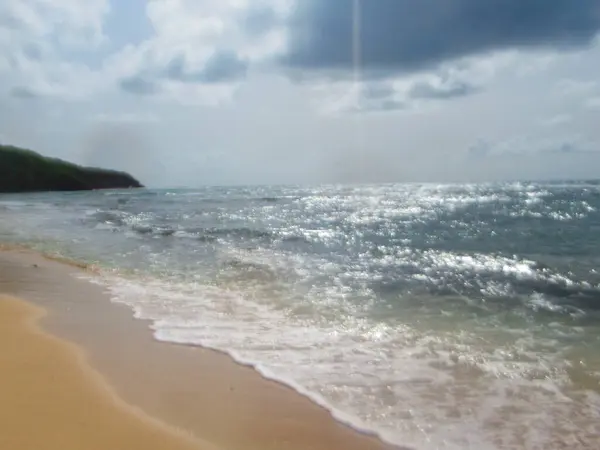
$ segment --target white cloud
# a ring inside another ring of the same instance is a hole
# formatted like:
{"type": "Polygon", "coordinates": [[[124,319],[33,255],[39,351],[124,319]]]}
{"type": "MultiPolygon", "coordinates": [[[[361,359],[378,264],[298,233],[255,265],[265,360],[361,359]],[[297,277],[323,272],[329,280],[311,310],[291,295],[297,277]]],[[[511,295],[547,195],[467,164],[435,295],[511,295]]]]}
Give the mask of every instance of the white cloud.
{"type": "Polygon", "coordinates": [[[108,0],[87,0],[83,2],[76,0],[65,0],[58,2],[52,2],[48,0],[5,0],[0,5],[0,52],[3,56],[0,60],[0,82],[9,88],[28,89],[32,94],[56,96],[67,98],[80,98],[95,85],[95,78],[101,78],[83,64],[68,59],[65,54],[83,50],[88,51],[101,45],[106,39],[103,33],[103,21],[109,10],[108,0]]]}
{"type": "Polygon", "coordinates": [[[149,0],[146,6],[147,17],[155,34],[137,45],[129,45],[108,56],[93,69],[71,57],[75,52],[84,51],[89,54],[107,39],[103,32],[103,21],[109,11],[109,0],[65,0],[57,3],[47,0],[9,0],[0,4],[0,80],[3,85],[41,95],[76,99],[99,93],[118,86],[119,80],[135,77],[157,78],[153,83],[161,88],[159,100],[197,104],[216,105],[230,100],[243,80],[228,79],[226,71],[223,82],[204,87],[203,77],[211,80],[222,72],[209,64],[224,53],[239,59],[239,71],[251,62],[259,62],[269,58],[283,48],[285,41],[283,26],[259,36],[248,36],[243,26],[243,18],[256,8],[264,7],[280,18],[290,12],[292,0],[264,0],[251,2],[247,0],[211,0],[200,2],[192,0],[149,0]],[[182,76],[170,78],[163,76],[178,60],[182,61],[182,76]],[[190,83],[181,77],[189,73],[190,83]],[[32,58],[28,51],[37,53],[38,57],[32,58]]]}
{"type": "Polygon", "coordinates": [[[242,80],[225,79],[216,85],[203,86],[202,72],[208,70],[211,63],[223,53],[239,59],[240,64],[259,63],[275,54],[283,48],[285,41],[283,28],[275,29],[263,35],[251,37],[244,30],[242,18],[261,5],[281,15],[286,14],[291,4],[290,0],[265,0],[261,2],[244,0],[209,0],[200,2],[193,0],[150,0],[147,5],[148,17],[155,31],[155,35],[136,46],[128,46],[108,60],[106,66],[107,71],[117,78],[127,78],[146,76],[160,85],[163,98],[190,103],[217,104],[230,99],[242,80]],[[182,76],[174,77],[165,76],[173,70],[174,64],[179,65],[178,72],[193,74],[189,79],[197,78],[196,82],[183,82],[186,78],[182,76]]]}
{"type": "Polygon", "coordinates": [[[28,39],[53,39],[61,45],[73,46],[77,47],[101,44],[105,38],[102,28],[104,18],[109,12],[109,0],[63,0],[59,1],[41,0],[4,0],[0,6],[0,15],[9,26],[12,37],[28,39]]]}

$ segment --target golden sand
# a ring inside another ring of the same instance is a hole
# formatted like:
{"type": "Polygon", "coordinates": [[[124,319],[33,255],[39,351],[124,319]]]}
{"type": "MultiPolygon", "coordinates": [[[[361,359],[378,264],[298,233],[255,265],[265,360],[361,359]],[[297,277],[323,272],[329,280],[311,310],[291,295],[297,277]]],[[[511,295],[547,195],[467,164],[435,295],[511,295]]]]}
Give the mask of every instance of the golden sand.
{"type": "Polygon", "coordinates": [[[35,324],[44,314],[43,310],[11,297],[0,296],[0,449],[21,450],[94,450],[119,449],[168,450],[209,448],[194,441],[189,437],[165,426],[143,415],[119,400],[99,375],[87,365],[81,351],[73,345],[45,333],[35,324]]]}

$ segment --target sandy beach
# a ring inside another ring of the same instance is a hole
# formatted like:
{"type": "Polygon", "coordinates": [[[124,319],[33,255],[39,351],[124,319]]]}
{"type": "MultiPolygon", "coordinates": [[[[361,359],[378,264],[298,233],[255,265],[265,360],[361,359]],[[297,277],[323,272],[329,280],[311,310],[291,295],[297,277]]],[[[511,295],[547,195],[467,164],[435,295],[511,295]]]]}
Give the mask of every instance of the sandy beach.
{"type": "Polygon", "coordinates": [[[171,449],[208,449],[212,447],[195,442],[189,437],[155,421],[121,401],[98,373],[87,364],[81,351],[75,346],[52,336],[40,329],[36,324],[45,311],[12,297],[0,296],[0,372],[2,376],[0,384],[0,448],[17,450],[22,449],[75,450],[83,449],[146,449],[150,450],[171,449]]]}
{"type": "Polygon", "coordinates": [[[374,450],[391,448],[375,437],[360,433],[338,422],[324,409],[287,387],[264,378],[251,368],[239,365],[226,355],[199,347],[160,343],[153,339],[147,322],[133,319],[129,309],[113,304],[100,287],[76,277],[85,274],[85,269],[48,259],[30,251],[14,250],[0,251],[0,293],[5,294],[0,303],[0,370],[3,375],[0,390],[3,401],[0,407],[0,448],[23,449],[117,448],[170,449],[212,448],[255,450],[303,449],[326,450],[374,450]]]}

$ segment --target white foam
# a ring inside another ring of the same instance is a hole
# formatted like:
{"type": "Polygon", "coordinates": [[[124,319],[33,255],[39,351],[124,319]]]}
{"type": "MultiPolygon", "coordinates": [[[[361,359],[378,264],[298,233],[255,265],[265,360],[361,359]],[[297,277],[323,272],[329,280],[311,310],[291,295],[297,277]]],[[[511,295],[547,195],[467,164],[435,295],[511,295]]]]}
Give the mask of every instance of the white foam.
{"type": "Polygon", "coordinates": [[[170,285],[157,279],[134,280],[106,275],[94,281],[107,285],[114,301],[128,305],[133,309],[137,318],[150,319],[156,339],[175,343],[199,345],[228,353],[239,363],[252,366],[265,377],[284,383],[329,410],[335,418],[361,431],[376,434],[388,442],[424,449],[457,449],[540,448],[575,436],[583,442],[589,442],[593,433],[600,433],[600,420],[585,433],[564,425],[576,411],[594,414],[590,399],[574,401],[563,392],[568,383],[566,361],[555,343],[542,341],[528,330],[485,344],[486,330],[490,340],[500,330],[462,329],[459,333],[437,331],[428,326],[421,329],[401,323],[375,323],[366,318],[348,314],[328,322],[316,322],[301,316],[296,317],[288,309],[248,299],[240,292],[195,284],[170,285]],[[535,425],[527,430],[521,429],[524,420],[535,425]]]}

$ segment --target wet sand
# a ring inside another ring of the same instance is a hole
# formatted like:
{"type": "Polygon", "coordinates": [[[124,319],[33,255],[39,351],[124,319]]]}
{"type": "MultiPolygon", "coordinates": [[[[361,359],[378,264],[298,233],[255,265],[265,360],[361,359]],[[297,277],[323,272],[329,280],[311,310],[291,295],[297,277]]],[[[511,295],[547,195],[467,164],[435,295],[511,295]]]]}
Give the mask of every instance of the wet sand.
{"type": "Polygon", "coordinates": [[[252,368],[239,365],[227,355],[203,348],[157,342],[153,338],[147,321],[133,319],[130,308],[113,304],[100,287],[76,277],[86,273],[84,269],[49,260],[29,251],[0,251],[0,293],[12,294],[47,309],[50,313],[42,322],[43,328],[84,348],[91,365],[101,373],[123,401],[164,423],[219,448],[235,450],[338,450],[382,450],[394,448],[375,437],[361,433],[336,421],[329,412],[286,386],[264,378],[252,368]]]}

